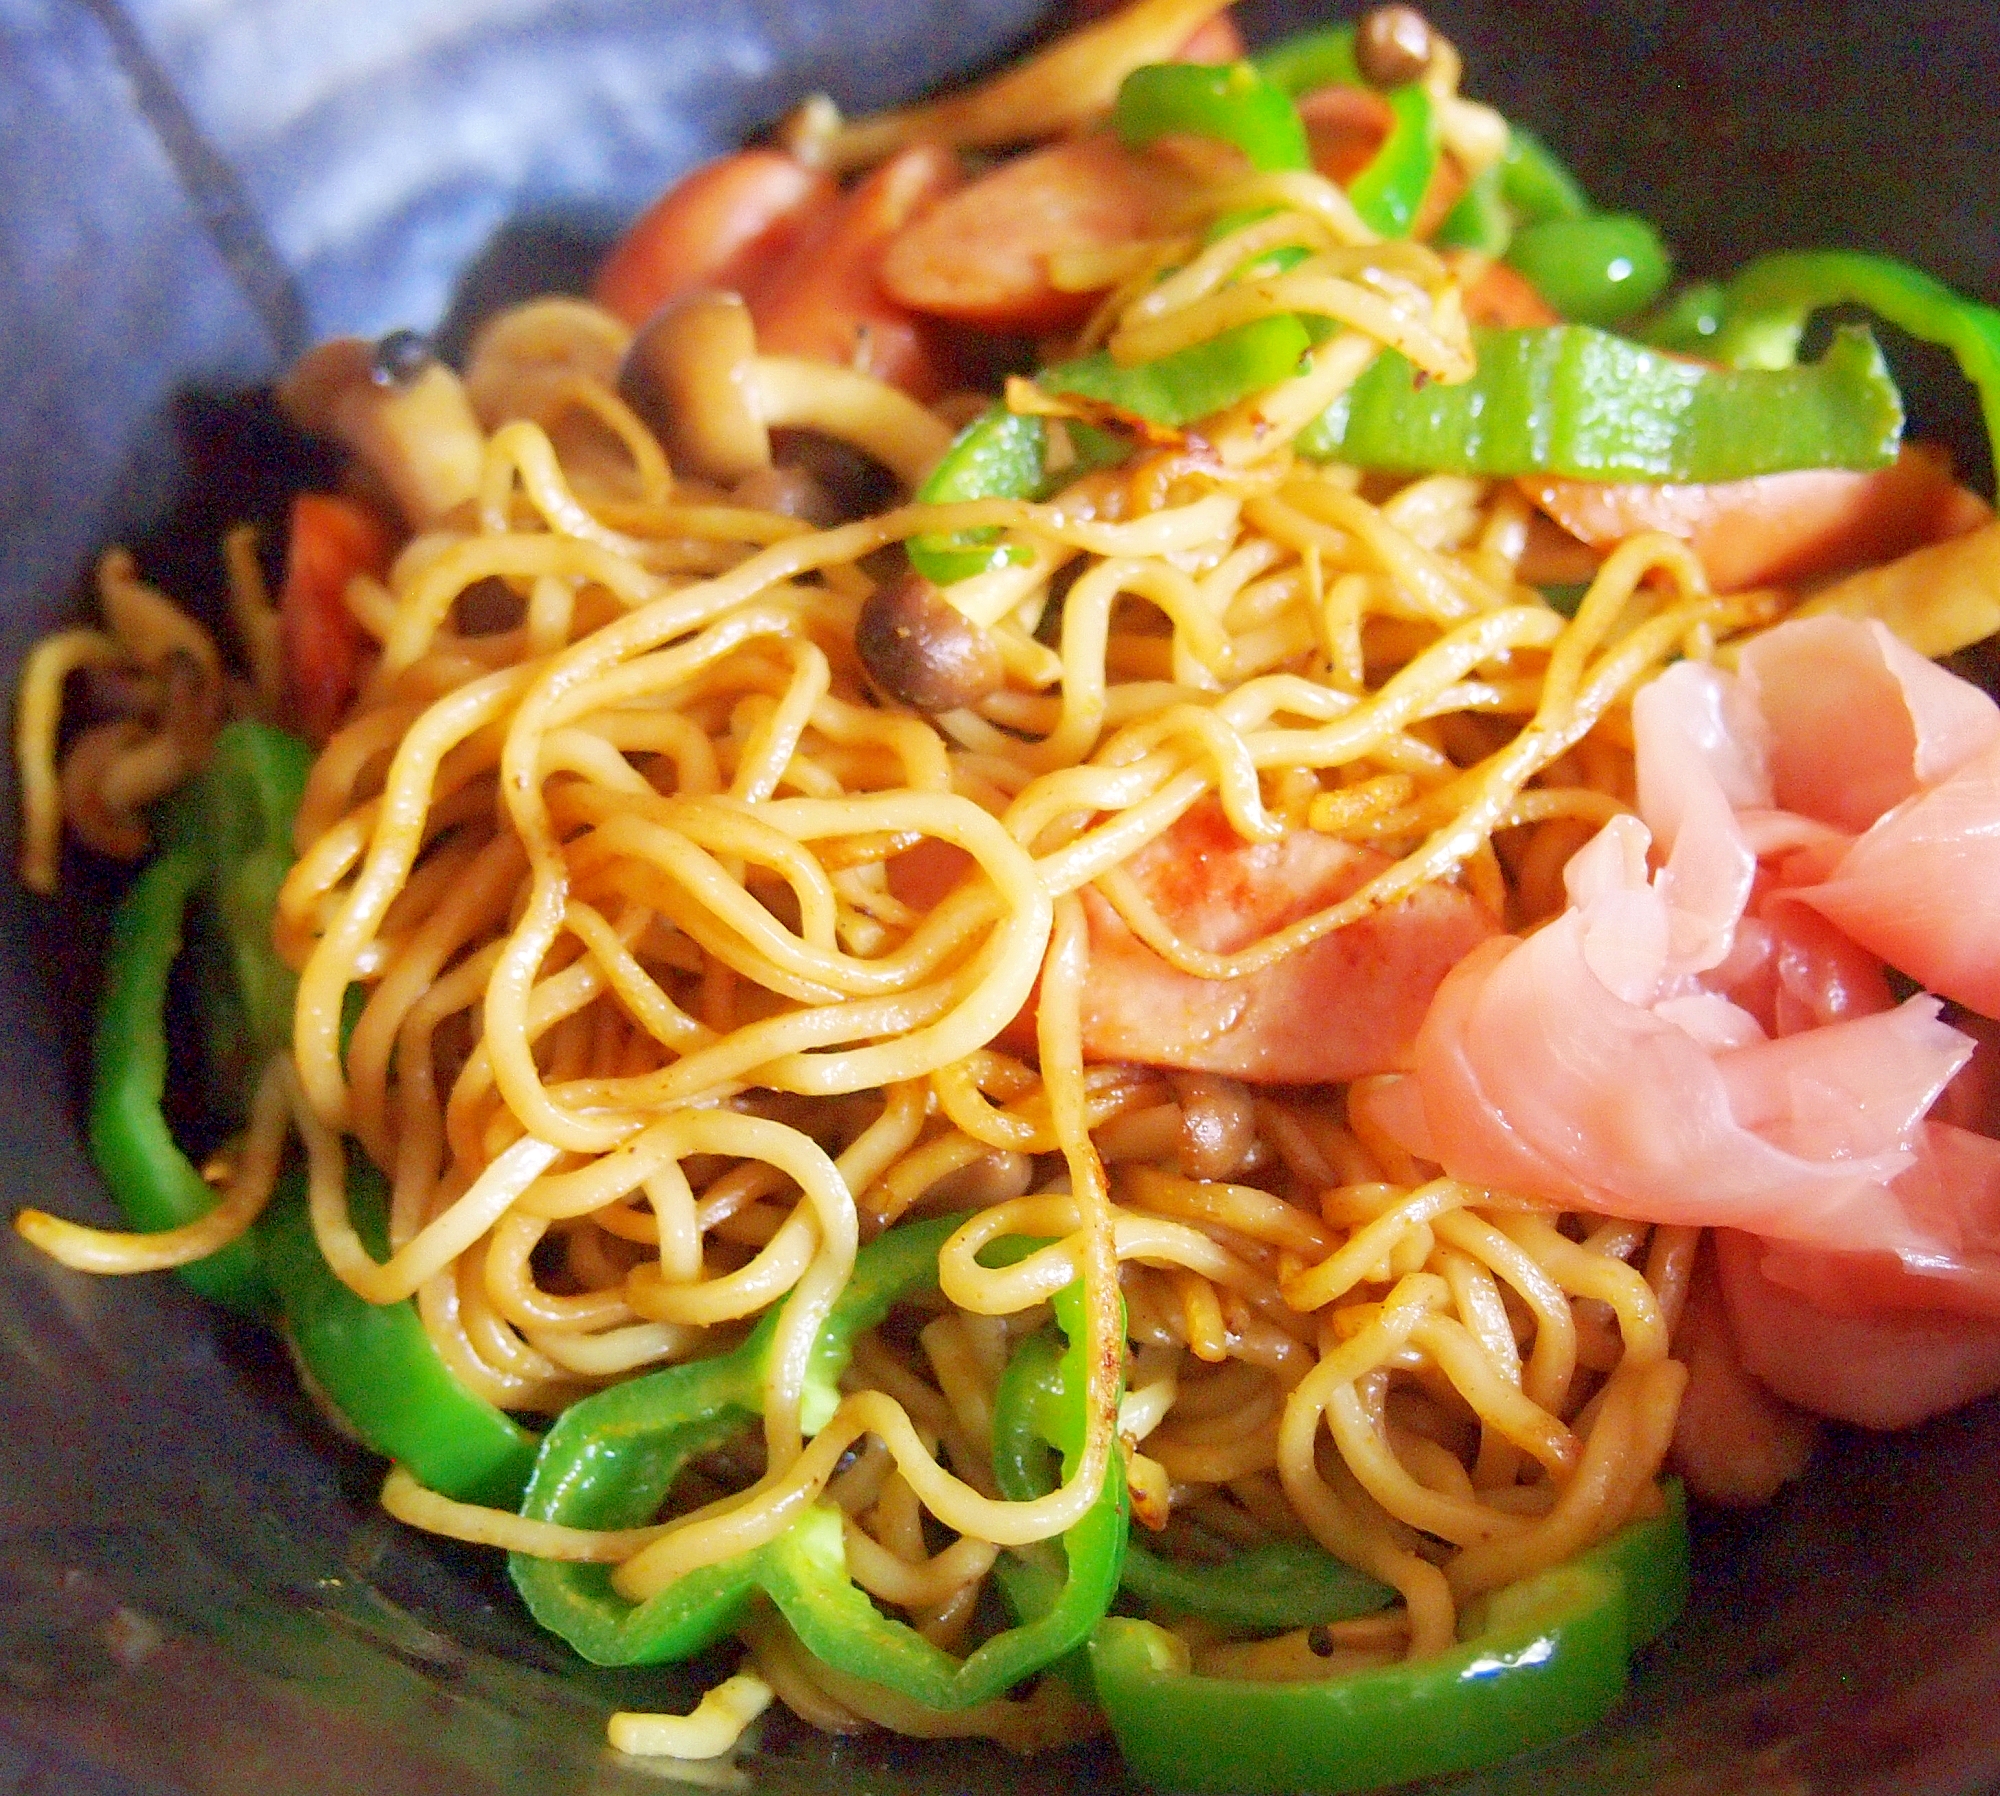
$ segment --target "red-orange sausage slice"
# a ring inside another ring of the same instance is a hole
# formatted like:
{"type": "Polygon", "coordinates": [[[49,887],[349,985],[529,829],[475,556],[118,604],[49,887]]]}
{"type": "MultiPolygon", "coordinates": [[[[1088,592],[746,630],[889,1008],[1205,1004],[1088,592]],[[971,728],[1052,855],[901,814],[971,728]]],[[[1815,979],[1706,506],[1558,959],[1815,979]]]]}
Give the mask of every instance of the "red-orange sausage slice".
{"type": "Polygon", "coordinates": [[[1992,515],[1982,500],[1955,484],[1944,456],[1924,446],[1907,446],[1893,465],[1876,471],[1805,470],[1710,485],[1607,483],[1527,476],[1519,484],[1533,502],[1572,535],[1594,548],[1609,549],[1634,534],[1656,530],[1685,539],[1701,560],[1715,590],[1727,592],[1871,565],[1978,527],[1992,515]]]}
{"type": "MultiPolygon", "coordinates": [[[[1082,1019],[1086,1057],[1223,1073],[1267,1084],[1339,1082],[1403,1065],[1435,990],[1450,968],[1497,927],[1487,911],[1459,888],[1435,884],[1248,977],[1216,981],[1184,974],[1151,952],[1094,890],[1084,893],[1091,948],[1082,1019]]],[[[1214,953],[1232,953],[1349,895],[1391,863],[1378,851],[1300,829],[1275,844],[1247,844],[1234,834],[1217,804],[1201,806],[1127,864],[1140,889],[1180,939],[1214,953]]]]}
{"type": "Polygon", "coordinates": [[[597,302],[635,327],[670,298],[702,286],[742,291],[786,255],[805,222],[832,206],[838,196],[833,181],[776,149],[752,149],[717,159],[682,178],[633,223],[600,267],[592,290],[597,302]]]}
{"type": "Polygon", "coordinates": [[[1088,313],[1096,295],[1060,291],[1051,279],[1050,258],[1058,252],[1107,247],[1160,233],[1189,192],[1189,182],[1163,161],[1131,153],[1108,135],[1091,135],[1054,144],[1008,160],[944,201],[891,244],[882,264],[882,283],[893,298],[918,311],[995,331],[1034,333],[1075,325],[1088,313]]]}

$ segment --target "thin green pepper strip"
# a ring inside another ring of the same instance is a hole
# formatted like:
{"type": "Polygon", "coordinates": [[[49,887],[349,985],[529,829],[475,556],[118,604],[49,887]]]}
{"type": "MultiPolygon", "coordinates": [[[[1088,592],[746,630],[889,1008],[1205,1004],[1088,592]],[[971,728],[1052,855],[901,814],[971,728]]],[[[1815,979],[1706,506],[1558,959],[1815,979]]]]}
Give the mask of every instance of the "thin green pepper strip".
{"type": "Polygon", "coordinates": [[[1809,318],[1822,307],[1859,304],[1916,339],[1948,348],[1978,392],[1990,443],[2000,461],[2000,310],[1963,297],[1929,275],[1893,259],[1864,253],[1829,251],[1779,254],[1753,262],[1725,284],[1721,327],[1710,341],[1709,353],[1736,367],[1770,369],[1787,368],[1796,358],[1800,337],[1809,318]]]}
{"type": "MultiPolygon", "coordinates": [[[[1311,321],[1279,315],[1252,320],[1157,360],[1125,367],[1104,350],[1044,369],[1036,378],[1046,390],[1095,400],[1159,424],[1178,429],[1292,378],[1315,338],[1311,321]]],[[[1297,161],[1262,124],[1232,136],[1243,119],[1267,116],[1274,107],[1300,131],[1289,98],[1244,64],[1218,69],[1189,65],[1150,65],[1134,72],[1121,90],[1121,127],[1142,142],[1171,131],[1198,130],[1236,142],[1253,135],[1260,166],[1305,166],[1302,129],[1297,161]]],[[[994,405],[963,428],[915,495],[918,503],[943,504],[987,498],[1032,499],[1047,485],[1045,421],[994,405]]],[[[912,537],[906,546],[911,566],[941,587],[1020,562],[1026,551],[988,528],[912,537]]],[[[1093,433],[1080,428],[1071,433],[1086,452],[1068,478],[1099,457],[1089,452],[1093,433]]]]}
{"type": "MultiPolygon", "coordinates": [[[[1409,233],[1437,167],[1441,146],[1435,108],[1427,91],[1414,82],[1390,90],[1386,96],[1392,115],[1391,129],[1378,151],[1348,185],[1348,196],[1362,220],[1383,237],[1402,237],[1409,233]]],[[[1337,86],[1368,88],[1355,55],[1356,27],[1349,24],[1299,34],[1257,55],[1252,64],[1270,86],[1292,99],[1319,88],[1337,86]]]]}
{"type": "MultiPolygon", "coordinates": [[[[509,1507],[518,1503],[533,1465],[537,1438],[464,1385],[439,1358],[411,1300],[377,1306],[356,1295],[326,1264],[313,1233],[301,1174],[287,1173],[258,1227],[257,1240],[296,1354],[315,1385],[372,1449],[407,1468],[426,1487],[455,1500],[509,1507]]],[[[387,1256],[385,1191],[380,1174],[357,1155],[350,1159],[349,1196],[357,1232],[377,1259],[387,1256]]]]}
{"type": "Polygon", "coordinates": [[[1589,1562],[1613,1569],[1624,1581],[1627,1599],[1628,1651],[1635,1653],[1660,1637],[1685,1610],[1691,1586],[1691,1552],[1685,1487],[1678,1477],[1661,1480],[1660,1489],[1665,1504],[1660,1514],[1630,1523],[1584,1556],[1589,1562]]]}
{"type": "Polygon", "coordinates": [[[1230,143],[1241,150],[1255,169],[1267,172],[1308,169],[1310,157],[1305,130],[1287,92],[1265,79],[1249,61],[1222,65],[1171,63],[1145,65],[1133,70],[1121,84],[1114,106],[1112,123],[1125,146],[1141,150],[1166,135],[1195,135],[1230,143]]]}
{"type": "MultiPolygon", "coordinates": [[[[1180,427],[1222,410],[1293,375],[1311,340],[1305,325],[1289,314],[1252,320],[1156,361],[1122,367],[1103,351],[1045,369],[1037,378],[1045,389],[1095,399],[1160,424],[1180,427]]],[[[943,504],[983,498],[1034,499],[1048,487],[1045,420],[994,405],[966,425],[918,491],[917,502],[943,504]]],[[[1023,560],[1026,550],[1004,540],[996,527],[949,533],[929,533],[910,538],[906,548],[913,569],[942,587],[1023,560]]],[[[1061,477],[1070,480],[1097,463],[1122,459],[1125,447],[1086,426],[1071,425],[1071,438],[1080,455],[1061,477]]]]}
{"type": "Polygon", "coordinates": [[[1687,1539],[1679,1493],[1670,1491],[1665,1514],[1627,1527],[1593,1552],[1492,1594],[1467,1621],[1473,1636],[1438,1658],[1314,1682],[1270,1683],[1194,1676],[1175,1638],[1146,1622],[1110,1617],[1092,1635],[1089,1656],[1098,1695],[1125,1759],[1141,1780],[1175,1790],[1340,1792],[1469,1770],[1582,1731],[1606,1714],[1624,1692],[1628,1653],[1672,1620],[1686,1591],[1687,1539]]]}
{"type": "Polygon", "coordinates": [[[1477,370],[1467,382],[1416,384],[1408,361],[1388,351],[1296,441],[1300,455],[1376,469],[1508,476],[1552,473],[1585,478],[1709,483],[1810,467],[1873,468],[1894,460],[1903,421],[1901,401],[1874,339],[1864,330],[1841,330],[1817,364],[1777,370],[1718,370],[1695,366],[1587,326],[1558,326],[1545,329],[1474,331],[1477,370]]]}
{"type": "Polygon", "coordinates": [[[1516,220],[1503,195],[1500,164],[1491,164],[1476,175],[1432,236],[1436,247],[1464,249],[1491,257],[1503,257],[1511,240],[1516,220]]]}
{"type": "Polygon", "coordinates": [[[1715,342],[1724,321],[1725,295],[1720,283],[1702,282],[1687,286],[1645,318],[1627,323],[1626,332],[1645,342],[1674,353],[1713,359],[1715,342]]]}
{"type": "Polygon", "coordinates": [[[1046,369],[1036,379],[1045,389],[1101,401],[1169,427],[1187,426],[1295,375],[1310,342],[1305,326],[1291,314],[1275,314],[1236,325],[1203,342],[1152,361],[1121,367],[1105,350],[1046,369]]]}
{"type": "Polygon", "coordinates": [[[1501,258],[1529,281],[1543,299],[1567,321],[1603,325],[1620,321],[1654,303],[1666,286],[1672,264],[1653,224],[1632,214],[1598,212],[1572,174],[1531,132],[1510,123],[1507,146],[1500,160],[1480,172],[1435,233],[1435,243],[1501,258]]]}
{"type": "MultiPolygon", "coordinates": [[[[1021,1342],[996,1386],[993,1409],[993,1458],[995,1482],[1009,1501],[1033,1501],[1057,1487],[1051,1454],[1060,1455],[1064,1472],[1072,1470],[1087,1422],[1081,1355],[1054,1329],[1047,1329],[1021,1342]]],[[[1064,1583],[1046,1549],[1032,1548],[1002,1554],[994,1573],[1017,1619],[1034,1620],[1052,1611],[1064,1583]]],[[[1082,1545],[1097,1576],[1108,1580],[1102,1594],[1106,1608],[1119,1585],[1129,1516],[1122,1455],[1114,1453],[1110,1479],[1119,1489],[1115,1509],[1104,1504],[1086,1521],[1111,1532],[1101,1539],[1095,1531],[1082,1545]]],[[[1072,1284],[1056,1299],[1066,1307],[1057,1315],[1071,1342],[1079,1325],[1080,1287],[1072,1284]]],[[[995,1258],[1019,1257],[1029,1243],[1007,1241],[996,1244],[995,1258]]],[[[1065,1556],[1080,1550],[1065,1536],[1065,1556]]]]}
{"type": "MultiPolygon", "coordinates": [[[[1395,1592],[1309,1542],[1271,1542],[1208,1565],[1169,1560],[1128,1539],[1124,1545],[1120,1589],[1167,1611],[1194,1615],[1236,1629],[1278,1630],[1343,1619],[1379,1609],[1394,1600],[1395,1592]]],[[[1051,1443],[1081,1426],[1081,1393],[1070,1389],[1064,1378],[1066,1362],[1052,1333],[1044,1332],[1021,1343],[996,1388],[993,1411],[995,1483],[1010,1500],[1032,1501],[1055,1487],[1048,1449],[1051,1443]]],[[[996,1564],[996,1574],[1017,1614],[1037,1614],[1054,1587],[1047,1569],[1010,1555],[996,1564]]]]}
{"type": "MultiPolygon", "coordinates": [[[[985,498],[1028,498],[1038,490],[1042,481],[1047,434],[1042,418],[1017,414],[995,404],[963,427],[915,496],[919,504],[945,504],[985,498]]],[[[910,538],[906,548],[915,571],[941,586],[1026,559],[1021,545],[1002,543],[997,527],[942,534],[932,533],[910,538]]]]}
{"type": "Polygon", "coordinates": [[[1521,227],[1513,234],[1504,257],[1564,319],[1583,324],[1610,325],[1652,304],[1666,288],[1671,265],[1655,228],[1647,221],[1631,214],[1597,213],[1582,217],[1553,218],[1521,227]]]}
{"type": "Polygon", "coordinates": [[[1298,33],[1258,53],[1251,61],[1265,80],[1293,99],[1315,89],[1332,86],[1367,87],[1356,54],[1357,27],[1352,22],[1298,33]]]}
{"type": "Polygon", "coordinates": [[[1408,237],[1436,169],[1441,144],[1434,104],[1425,88],[1413,83],[1390,90],[1386,96],[1392,115],[1392,128],[1377,152],[1347,186],[1348,196],[1362,220],[1385,238],[1408,237]]]}
{"type": "MultiPolygon", "coordinates": [[[[169,974],[181,948],[184,911],[207,877],[206,864],[194,849],[174,848],[156,855],[128,891],[112,918],[92,1056],[93,1081],[88,1130],[92,1158],[132,1228],[154,1233],[194,1222],[213,1208],[218,1198],[174,1140],[162,1110],[167,1064],[164,1013],[169,974]]],[[[254,1314],[268,1307],[268,1293],[249,1242],[242,1239],[178,1271],[180,1277],[203,1297],[233,1310],[254,1314]]]]}
{"type": "MultiPolygon", "coordinates": [[[[984,1642],[962,1662],[880,1612],[847,1575],[841,1516],[830,1504],[816,1504],[768,1545],[688,1574],[641,1604],[629,1604],[611,1587],[608,1569],[511,1556],[510,1573],[536,1618],[597,1664],[657,1663],[686,1657],[736,1627],[760,1588],[778,1605],[806,1648],[826,1663],[941,1709],[964,1708],[996,1696],[1079,1645],[1102,1616],[1116,1588],[1118,1546],[1124,1531],[1124,1485],[1116,1456],[1097,1503],[1061,1540],[1066,1566],[1050,1607],[984,1642]]],[[[596,1529],[648,1524],[689,1458],[727,1439],[755,1420],[778,1312],[773,1310],[732,1354],[672,1368],[601,1392],[564,1412],[544,1442],[522,1509],[531,1517],[596,1529]]],[[[806,1384],[807,1428],[822,1426],[838,1402],[836,1384],[857,1333],[877,1322],[899,1297],[935,1283],[938,1250],[964,1217],[945,1217],[893,1229],[865,1248],[815,1345],[806,1384]]],[[[1081,1294],[1074,1286],[1051,1301],[1081,1388],[1081,1294]]],[[[1081,1451],[1081,1428],[1063,1450],[1081,1451]]]]}
{"type": "Polygon", "coordinates": [[[1309,1541],[1274,1541],[1234,1552],[1229,1558],[1206,1564],[1166,1558],[1133,1541],[1127,1547],[1122,1587],[1125,1592],[1163,1611],[1196,1616],[1227,1629],[1272,1633],[1342,1620],[1378,1611],[1394,1600],[1395,1592],[1309,1541]]]}
{"type": "MultiPolygon", "coordinates": [[[[197,925],[208,937],[211,1060],[216,1062],[219,1100],[240,1111],[264,1059],[289,1039],[293,977],[269,945],[277,890],[292,859],[290,828],[312,759],[308,745],[268,726],[244,719],[219,732],[206,770],[163,807],[160,852],[135,881],[113,918],[93,1047],[89,1135],[93,1160],[133,1227],[153,1232],[192,1223],[214,1207],[216,1196],[173,1138],[162,1109],[167,1067],[166,997],[190,905],[202,912],[197,925]]],[[[272,1297],[250,1242],[240,1240],[181,1270],[182,1278],[206,1298],[247,1314],[267,1310],[272,1297]]]]}
{"type": "Polygon", "coordinates": [[[1498,167],[1500,192],[1522,226],[1554,220],[1585,218],[1595,209],[1575,176],[1532,131],[1510,122],[1508,142],[1498,167]]]}
{"type": "MultiPolygon", "coordinates": [[[[1193,423],[1293,376],[1312,339],[1304,323],[1290,314],[1252,320],[1158,360],[1122,367],[1104,350],[1045,369],[1036,379],[1049,392],[1076,394],[1173,428],[1193,423]]],[[[944,504],[983,498],[1033,499],[1047,486],[1045,422],[996,404],[966,425],[918,491],[918,502],[944,504]]],[[[1026,552],[990,527],[915,537],[906,546],[913,569],[942,586],[1018,562],[1026,552]]],[[[1104,440],[1086,427],[1072,427],[1071,437],[1081,456],[1063,477],[1073,478],[1099,459],[1104,440]]],[[[1122,459],[1123,448],[1115,445],[1109,460],[1122,459]]]]}

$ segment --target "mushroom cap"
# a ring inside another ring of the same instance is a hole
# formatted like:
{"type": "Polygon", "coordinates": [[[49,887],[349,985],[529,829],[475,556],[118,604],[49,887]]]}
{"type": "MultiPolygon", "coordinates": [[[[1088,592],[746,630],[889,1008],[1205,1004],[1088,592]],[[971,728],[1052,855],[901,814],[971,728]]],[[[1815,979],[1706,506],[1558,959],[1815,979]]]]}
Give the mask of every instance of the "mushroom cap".
{"type": "Polygon", "coordinates": [[[1384,90],[1423,78],[1435,55],[1436,39],[1427,19],[1416,7],[1406,4],[1379,5],[1364,16],[1359,26],[1355,46],[1356,61],[1364,78],[1373,86],[1384,90]]]}
{"type": "Polygon", "coordinates": [[[912,570],[875,590],[863,604],[856,626],[856,650],[870,677],[885,694],[916,709],[934,713],[970,706],[1004,684],[1004,669],[998,647],[987,632],[958,612],[931,581],[912,570]]]}
{"type": "Polygon", "coordinates": [[[619,391],[660,437],[676,470],[728,484],[771,465],[770,443],[760,404],[755,326],[745,301],[735,292],[699,288],[667,302],[640,327],[626,353],[619,373],[619,391]]]}

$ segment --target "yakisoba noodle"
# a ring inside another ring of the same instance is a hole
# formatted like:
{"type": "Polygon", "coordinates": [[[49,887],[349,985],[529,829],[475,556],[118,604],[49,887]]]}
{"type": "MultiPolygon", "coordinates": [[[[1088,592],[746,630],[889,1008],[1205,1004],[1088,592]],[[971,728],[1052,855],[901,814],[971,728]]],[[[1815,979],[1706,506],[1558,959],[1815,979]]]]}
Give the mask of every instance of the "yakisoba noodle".
{"type": "MultiPolygon", "coordinates": [[[[23,1230],[71,1264],[124,1272],[195,1260],[250,1226],[276,1178],[287,1116],[305,1147],[313,1234],[334,1274],[372,1304],[412,1297],[445,1365],[495,1405],[548,1414],[609,1381],[720,1350],[784,1298],[756,1440],[701,1463],[697,1489],[654,1526],[596,1533],[446,1499],[393,1471],[382,1501],[411,1525],[536,1556],[605,1564],[628,1600],[769,1540],[817,1500],[840,1506],[853,1578],[942,1646],[962,1645],[997,1551],[1057,1536],[1094,1503],[1114,1452],[1164,1552],[1304,1534],[1400,1593],[1384,1615],[1247,1641],[1183,1628],[1196,1670],[1295,1680],[1442,1652],[1471,1600],[1573,1555],[1652,1507],[1686,1373],[1670,1353],[1698,1231],[1560,1214],[1427,1174],[1336,1090],[1254,1089],[1226,1076],[1084,1063],[1085,888],[1170,966],[1207,980],[1246,976],[1438,882],[1455,882],[1514,930],[1559,910],[1568,853],[1633,799],[1629,698],[1658,669],[1774,615],[1765,596],[1716,597],[1682,543],[1642,536],[1611,554],[1568,619],[1517,578],[1530,512],[1514,486],[1440,475],[1388,486],[1293,458],[1288,443],[1387,343],[1439,382],[1473,367],[1456,281],[1428,248],[1376,242],[1339,187],[1313,174],[1212,182],[1170,239],[1145,244],[1081,341],[1150,360],[1275,312],[1326,318],[1332,331],[1296,380],[1041,502],[910,503],[823,530],[678,475],[616,384],[628,330],[580,301],[530,304],[490,324],[464,378],[482,430],[475,493],[346,597],[380,656],[310,776],[276,938],[300,973],[293,1052],[270,1068],[217,1209],[180,1237],[117,1236],[29,1218],[23,1230]],[[1230,953],[1180,938],[1129,871],[1134,856],[1211,802],[1248,843],[1307,829],[1387,852],[1383,869],[1342,900],[1230,953]],[[929,717],[878,702],[854,648],[858,613],[907,538],[997,528],[1023,552],[952,595],[997,641],[1008,680],[978,704],[929,717]],[[1071,1282],[1083,1291],[1089,1430],[1072,1477],[1042,1499],[1003,1499],[990,1469],[993,1392],[1012,1348],[1071,1282]],[[801,1413],[808,1353],[865,1240],[907,1215],[975,1208],[946,1248],[922,1324],[869,1332],[831,1417],[801,1413]],[[388,1255],[371,1254],[348,1211],[343,1134],[388,1176],[388,1255]],[[953,849],[964,876],[928,909],[900,896],[891,865],[922,843],[953,849]],[[1000,1269],[977,1256],[1008,1235],[1052,1242],[1000,1269]],[[1283,275],[1228,281],[1277,247],[1305,252],[1283,275]],[[460,622],[500,593],[500,628],[460,622]],[[1033,999],[1034,1054],[1009,1027],[1033,999]]],[[[20,728],[30,867],[51,868],[59,814],[124,853],[140,806],[189,770],[186,729],[84,737],[54,774],[60,684],[80,665],[160,659],[160,630],[217,686],[215,646],[111,557],[101,583],[108,628],[51,639],[26,671],[20,728]]],[[[808,1720],[1049,1744],[1095,1724],[1062,1684],[946,1715],[829,1670],[766,1612],[747,1631],[750,1663],[687,1718],[619,1717],[612,1739],[630,1751],[721,1752],[775,1692],[808,1720]]],[[[947,421],[865,374],[764,357],[733,374],[914,484],[951,437],[947,421]]],[[[269,702],[270,609],[239,551],[236,613],[269,702]]]]}

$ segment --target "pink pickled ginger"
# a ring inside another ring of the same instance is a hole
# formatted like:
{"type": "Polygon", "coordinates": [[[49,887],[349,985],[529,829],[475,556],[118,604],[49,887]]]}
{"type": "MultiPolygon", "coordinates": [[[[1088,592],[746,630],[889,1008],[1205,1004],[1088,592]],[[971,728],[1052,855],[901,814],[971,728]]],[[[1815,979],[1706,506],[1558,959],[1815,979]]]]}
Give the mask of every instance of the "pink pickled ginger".
{"type": "Polygon", "coordinates": [[[1469,955],[1438,990],[1404,1081],[1359,1098],[1406,1148],[1466,1181],[1618,1216],[1731,1230],[1724,1282],[1746,1363],[1783,1395],[1824,1413],[1881,1426],[1913,1420],[2000,1384],[2000,1144],[1925,1118],[1974,1050],[1971,1037],[1942,1020],[1943,998],[1990,1015],[2000,1003],[2000,708],[1973,686],[1911,652],[1881,625],[1829,617],[1785,623],[1745,646],[1737,673],[1686,662],[1642,689],[1633,706],[1640,817],[1615,819],[1569,863],[1566,910],[1527,939],[1493,938],[1469,955]],[[1842,1370],[1814,1377],[1813,1318],[1842,1370]],[[1928,992],[1893,1004],[1885,961],[1928,992]]]}

